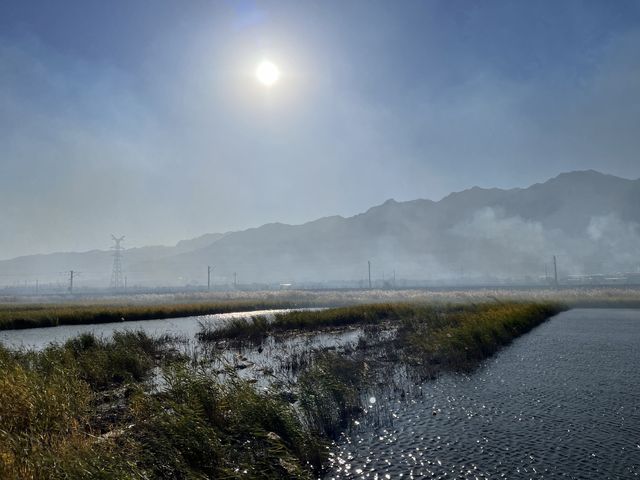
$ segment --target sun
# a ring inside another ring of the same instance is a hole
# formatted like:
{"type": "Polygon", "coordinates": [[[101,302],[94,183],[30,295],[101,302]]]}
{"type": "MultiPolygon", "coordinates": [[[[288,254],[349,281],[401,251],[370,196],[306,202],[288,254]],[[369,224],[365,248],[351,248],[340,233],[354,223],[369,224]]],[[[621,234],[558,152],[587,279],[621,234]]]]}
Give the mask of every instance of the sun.
{"type": "Polygon", "coordinates": [[[279,68],[275,64],[268,60],[264,60],[259,63],[256,69],[255,74],[258,81],[263,85],[267,87],[271,87],[275,85],[278,81],[281,74],[279,68]]]}

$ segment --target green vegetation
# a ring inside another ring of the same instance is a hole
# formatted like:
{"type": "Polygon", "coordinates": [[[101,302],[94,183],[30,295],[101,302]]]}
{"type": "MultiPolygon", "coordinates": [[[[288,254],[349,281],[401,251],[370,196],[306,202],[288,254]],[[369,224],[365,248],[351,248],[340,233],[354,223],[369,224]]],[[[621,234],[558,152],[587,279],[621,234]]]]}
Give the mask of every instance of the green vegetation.
{"type": "Polygon", "coordinates": [[[203,326],[197,337],[203,341],[216,341],[226,339],[260,341],[270,335],[298,330],[312,331],[322,328],[336,328],[354,325],[378,325],[386,322],[423,314],[430,314],[435,307],[419,304],[387,303],[375,304],[343,307],[311,311],[298,311],[276,314],[271,322],[264,316],[234,319],[221,328],[203,326]]]}
{"type": "Polygon", "coordinates": [[[292,406],[272,392],[258,392],[250,383],[233,376],[222,383],[203,371],[188,369],[183,366],[169,372],[167,376],[167,390],[157,395],[138,396],[132,407],[134,427],[128,437],[137,452],[137,468],[150,478],[299,478],[311,478],[313,470],[318,470],[323,460],[321,442],[304,427],[292,406]]]}
{"type": "Polygon", "coordinates": [[[367,384],[368,377],[367,364],[361,359],[347,358],[335,353],[324,353],[317,358],[311,367],[304,371],[299,377],[298,384],[300,395],[300,403],[313,430],[319,432],[322,436],[334,439],[347,427],[348,421],[362,411],[360,403],[360,392],[367,384]]]}
{"type": "Polygon", "coordinates": [[[291,405],[272,392],[258,392],[250,382],[238,379],[230,370],[223,383],[217,376],[189,366],[187,361],[171,351],[164,342],[154,340],[139,332],[118,335],[108,343],[86,335],[38,353],[0,351],[0,478],[141,478],[268,478],[310,478],[322,463],[324,450],[319,439],[305,427],[291,405]],[[143,382],[157,365],[164,369],[164,387],[156,392],[143,382]]]}
{"type": "Polygon", "coordinates": [[[435,371],[444,369],[457,370],[473,368],[480,361],[492,355],[500,348],[566,308],[559,304],[533,304],[507,303],[503,304],[486,305],[457,308],[451,311],[433,311],[430,317],[421,319],[409,318],[404,320],[395,342],[399,346],[404,347],[406,360],[412,363],[430,367],[435,371]]]}
{"type": "Polygon", "coordinates": [[[354,349],[321,353],[304,362],[293,385],[272,384],[268,389],[254,385],[255,378],[241,378],[231,366],[220,372],[203,358],[189,358],[178,352],[169,338],[153,339],[141,332],[116,333],[109,341],[86,334],[39,352],[0,350],[0,478],[40,479],[59,478],[151,479],[156,478],[318,478],[326,459],[328,441],[346,429],[350,421],[362,412],[361,397],[385,376],[385,369],[399,364],[428,369],[429,373],[470,368],[515,338],[564,308],[557,304],[509,303],[437,306],[413,303],[368,305],[277,315],[271,323],[264,316],[243,322],[235,321],[206,340],[237,339],[263,340],[268,335],[361,326],[379,343],[360,342],[354,349]],[[379,335],[382,330],[396,332],[387,338],[379,335]]]}
{"type": "Polygon", "coordinates": [[[94,475],[98,478],[128,478],[129,464],[114,441],[99,437],[101,416],[93,403],[107,385],[114,390],[128,379],[141,378],[148,374],[151,362],[148,350],[155,342],[141,335],[123,334],[108,343],[101,342],[86,334],[62,346],[51,347],[42,352],[12,352],[0,349],[0,478],[78,478],[94,475]]]}
{"type": "Polygon", "coordinates": [[[0,306],[0,330],[45,327],[64,325],[94,324],[114,322],[171,318],[266,309],[276,309],[295,308],[299,305],[285,301],[236,301],[214,302],[179,303],[152,305],[103,305],[91,306],[79,304],[57,304],[37,305],[25,304],[13,305],[7,304],[0,306]]]}
{"type": "MultiPolygon", "coordinates": [[[[286,291],[260,292],[220,292],[180,294],[97,297],[82,299],[56,298],[61,303],[16,303],[20,298],[6,297],[0,299],[0,330],[12,329],[156,319],[267,309],[356,306],[379,304],[401,304],[460,305],[492,303],[497,299],[506,302],[560,302],[571,307],[640,308],[640,288],[635,287],[570,288],[554,288],[511,289],[430,290],[424,289],[388,290],[286,291]]],[[[334,320],[348,322],[348,308],[338,314],[343,318],[334,320]]],[[[301,320],[293,317],[286,322],[296,322],[301,320]]]]}
{"type": "MultiPolygon", "coordinates": [[[[507,343],[513,338],[527,331],[550,316],[566,308],[558,303],[530,303],[506,302],[502,303],[432,305],[417,303],[390,303],[343,307],[323,310],[290,312],[275,315],[272,321],[262,316],[234,319],[220,328],[204,325],[198,335],[200,341],[241,340],[260,342],[269,336],[298,331],[312,331],[320,329],[354,326],[374,326],[401,327],[401,333],[395,343],[402,348],[412,344],[414,355],[417,351],[436,358],[435,351],[441,352],[449,348],[455,351],[458,347],[467,352],[472,352],[469,347],[479,348],[488,355],[492,354],[498,347],[507,343]],[[463,338],[468,345],[442,341],[441,336],[445,338],[463,338]]],[[[471,356],[470,361],[484,358],[471,356]]]]}

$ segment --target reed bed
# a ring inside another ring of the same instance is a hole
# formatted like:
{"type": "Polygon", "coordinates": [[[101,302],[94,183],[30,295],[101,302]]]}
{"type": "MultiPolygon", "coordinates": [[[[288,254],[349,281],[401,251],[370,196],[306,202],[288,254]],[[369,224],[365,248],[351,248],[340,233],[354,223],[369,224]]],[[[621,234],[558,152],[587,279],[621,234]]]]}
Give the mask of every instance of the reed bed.
{"type": "Polygon", "coordinates": [[[299,308],[299,304],[283,301],[228,301],[212,303],[208,302],[144,305],[95,305],[91,306],[83,305],[48,304],[44,305],[4,305],[0,307],[0,330],[34,328],[64,325],[94,324],[115,322],[172,318],[257,310],[299,308]]]}
{"type": "Polygon", "coordinates": [[[271,321],[265,316],[233,319],[221,327],[203,324],[198,335],[199,340],[209,342],[224,340],[245,340],[260,342],[270,336],[295,332],[358,326],[401,325],[406,333],[412,329],[414,334],[422,331],[428,337],[433,331],[447,329],[462,324],[465,317],[485,321],[483,325],[477,328],[489,329],[502,324],[505,317],[510,319],[533,316],[534,311],[549,316],[566,308],[563,304],[546,302],[534,303],[510,302],[494,302],[490,303],[472,304],[385,303],[343,307],[310,311],[295,311],[275,314],[271,321]]]}
{"type": "Polygon", "coordinates": [[[528,304],[518,303],[504,303],[500,304],[472,306],[451,311],[433,311],[429,317],[405,319],[394,344],[404,351],[405,361],[430,367],[434,373],[445,369],[452,370],[467,370],[476,366],[480,361],[491,356],[502,347],[508,344],[515,338],[529,331],[552,316],[566,309],[565,305],[553,303],[528,304]]]}
{"type": "Polygon", "coordinates": [[[325,328],[337,328],[356,325],[378,325],[382,323],[397,320],[422,313],[431,313],[435,307],[430,305],[397,303],[383,303],[352,306],[310,311],[295,311],[276,314],[271,322],[265,316],[257,316],[246,318],[233,319],[222,327],[216,327],[203,324],[197,338],[202,341],[240,340],[263,341],[267,336],[283,333],[297,331],[312,331],[325,328]]]}
{"type": "Polygon", "coordinates": [[[350,358],[331,352],[322,354],[314,360],[313,364],[300,375],[298,382],[298,387],[300,394],[300,404],[305,413],[306,420],[315,432],[326,438],[335,439],[346,429],[350,420],[361,413],[363,409],[360,402],[360,393],[367,384],[369,375],[367,363],[361,358],[350,358]]]}
{"type": "Polygon", "coordinates": [[[0,349],[0,478],[15,479],[110,478],[116,479],[189,478],[313,478],[323,463],[325,450],[321,439],[307,428],[292,405],[271,391],[259,391],[249,382],[227,372],[224,381],[204,369],[197,368],[171,350],[165,340],[153,340],[140,332],[128,332],[108,341],[85,335],[41,352],[17,352],[0,349]],[[162,368],[163,388],[153,390],[146,381],[155,368],[162,368]]]}
{"type": "Polygon", "coordinates": [[[102,296],[70,299],[64,296],[54,299],[47,297],[37,297],[26,303],[20,298],[0,298],[0,330],[7,329],[46,327],[50,326],[97,323],[168,318],[265,309],[356,306],[378,304],[416,303],[437,305],[493,303],[497,300],[505,302],[559,302],[574,307],[597,308],[640,308],[640,287],[626,287],[532,288],[526,289],[510,288],[365,290],[233,292],[199,292],[176,294],[144,294],[120,296],[102,296]],[[37,303],[44,300],[49,303],[37,303]]]}
{"type": "Polygon", "coordinates": [[[347,351],[324,352],[304,362],[293,384],[257,388],[253,378],[241,378],[231,364],[222,372],[208,367],[205,358],[190,358],[176,350],[170,338],[152,338],[141,332],[116,333],[109,341],[86,334],[39,352],[0,349],[0,478],[16,479],[111,478],[139,479],[208,478],[317,478],[322,475],[330,440],[337,437],[363,411],[362,396],[385,376],[385,369],[401,364],[427,368],[430,372],[467,369],[563,308],[557,304],[502,302],[491,304],[438,306],[413,303],[387,303],[276,315],[271,323],[262,317],[226,330],[215,339],[252,338],[263,339],[265,335],[359,326],[380,342],[378,351],[367,347],[369,341],[347,351]],[[391,326],[397,334],[381,341],[380,331],[391,326]]]}

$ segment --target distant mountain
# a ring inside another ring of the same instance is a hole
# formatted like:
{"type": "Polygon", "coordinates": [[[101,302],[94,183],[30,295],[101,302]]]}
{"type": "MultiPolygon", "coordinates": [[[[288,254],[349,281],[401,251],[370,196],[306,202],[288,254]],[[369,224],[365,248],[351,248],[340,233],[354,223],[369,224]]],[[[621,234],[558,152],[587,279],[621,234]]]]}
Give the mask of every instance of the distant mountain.
{"type": "MultiPolygon", "coordinates": [[[[32,281],[39,279],[41,283],[52,282],[65,282],[67,272],[72,269],[78,272],[82,277],[82,282],[93,286],[109,284],[113,261],[113,250],[94,250],[85,252],[60,252],[49,254],[27,255],[8,260],[0,261],[0,281],[4,280],[5,284],[10,285],[14,282],[19,283],[25,279],[32,281]]],[[[174,246],[151,246],[127,249],[123,253],[126,271],[133,273],[131,278],[144,279],[152,283],[156,280],[147,276],[147,272],[133,271],[130,266],[140,263],[161,261],[162,259],[205,247],[222,238],[225,234],[206,234],[193,239],[180,241],[174,246]]]]}
{"type": "MultiPolygon", "coordinates": [[[[180,243],[175,247],[151,247],[128,250],[125,256],[131,279],[139,278],[143,283],[177,284],[206,282],[206,265],[215,265],[215,282],[228,283],[236,271],[240,283],[263,282],[284,282],[288,283],[361,280],[366,277],[368,259],[372,262],[374,279],[394,274],[403,279],[442,279],[458,277],[493,279],[543,275],[552,255],[558,256],[562,274],[636,270],[640,264],[640,180],[629,180],[592,171],[579,171],[562,174],[543,183],[511,190],[474,188],[451,194],[439,201],[421,200],[398,202],[391,200],[353,217],[326,217],[300,225],[272,224],[223,235],[211,235],[180,243]]],[[[8,269],[37,271],[53,268],[70,269],[74,260],[82,268],[110,271],[109,252],[87,252],[80,254],[59,254],[23,257],[0,263],[0,273],[8,269]]]]}
{"type": "Polygon", "coordinates": [[[216,233],[208,233],[192,239],[179,241],[174,248],[181,253],[190,251],[209,246],[223,237],[224,237],[224,234],[216,233]]]}

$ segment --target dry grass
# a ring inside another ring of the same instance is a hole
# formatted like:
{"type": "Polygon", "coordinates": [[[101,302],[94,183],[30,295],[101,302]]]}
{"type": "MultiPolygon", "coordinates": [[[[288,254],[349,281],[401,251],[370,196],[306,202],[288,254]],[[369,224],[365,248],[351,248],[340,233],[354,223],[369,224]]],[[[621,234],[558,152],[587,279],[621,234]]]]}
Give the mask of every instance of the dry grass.
{"type": "MultiPolygon", "coordinates": [[[[231,369],[221,376],[200,362],[177,355],[165,339],[153,339],[140,332],[126,332],[105,341],[86,334],[40,352],[10,351],[0,347],[0,478],[17,479],[110,478],[317,478],[322,472],[328,439],[336,437],[360,410],[360,394],[374,375],[369,349],[356,354],[334,353],[318,356],[300,374],[293,390],[259,389],[249,380],[242,380],[231,369]],[[163,369],[163,389],[153,390],[146,381],[157,367],[163,369]]],[[[394,303],[346,307],[320,311],[296,312],[274,318],[277,332],[331,328],[349,325],[362,325],[373,328],[385,324],[396,325],[398,334],[385,346],[394,352],[393,361],[426,366],[432,371],[467,369],[563,308],[558,304],[505,302],[487,304],[426,305],[415,303],[394,303]]],[[[273,324],[257,323],[251,334],[261,337],[273,324]]],[[[242,324],[233,335],[244,335],[242,324]]]]}
{"type": "Polygon", "coordinates": [[[405,319],[396,340],[396,344],[405,350],[405,357],[407,361],[429,367],[434,372],[445,369],[454,370],[461,370],[473,368],[482,360],[491,356],[502,347],[567,307],[561,304],[549,303],[503,303],[499,304],[471,306],[447,311],[434,310],[429,316],[422,318],[405,319]]]}
{"type": "Polygon", "coordinates": [[[190,365],[185,359],[175,358],[162,342],[155,341],[140,333],[127,333],[108,342],[86,335],[40,352],[11,352],[0,348],[0,479],[136,478],[314,478],[323,461],[325,452],[318,437],[310,432],[291,405],[272,392],[259,391],[249,382],[240,379],[229,371],[224,382],[216,375],[190,365]],[[164,369],[164,387],[161,392],[151,391],[143,381],[157,365],[164,369]]]}
{"type": "Polygon", "coordinates": [[[295,308],[296,304],[286,302],[264,301],[229,301],[220,303],[189,303],[149,305],[99,305],[95,306],[54,304],[36,305],[5,305],[0,308],[0,330],[45,327],[64,325],[93,324],[128,321],[172,318],[268,309],[295,308]]]}
{"type": "Polygon", "coordinates": [[[27,328],[72,324],[100,323],[133,320],[157,319],[264,309],[353,306],[366,304],[415,303],[437,305],[493,303],[497,300],[505,302],[560,302],[572,307],[617,307],[640,308],[640,288],[626,287],[585,288],[489,289],[455,289],[437,290],[419,289],[397,290],[360,290],[249,292],[224,292],[173,294],[147,294],[111,297],[94,297],[70,300],[65,297],[41,303],[43,296],[25,304],[18,298],[0,300],[0,329],[27,328]]]}

